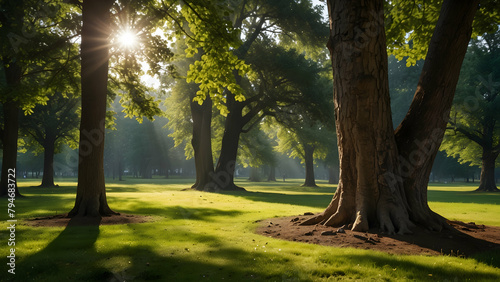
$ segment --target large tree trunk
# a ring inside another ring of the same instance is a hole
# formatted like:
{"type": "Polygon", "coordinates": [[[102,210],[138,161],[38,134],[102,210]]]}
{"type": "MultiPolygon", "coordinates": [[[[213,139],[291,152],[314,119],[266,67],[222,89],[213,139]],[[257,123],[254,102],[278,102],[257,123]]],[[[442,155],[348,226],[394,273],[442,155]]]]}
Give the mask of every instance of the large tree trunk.
{"type": "Polygon", "coordinates": [[[472,23],[479,1],[454,1],[448,0],[443,2],[439,18],[429,46],[428,51],[414,97],[408,113],[397,129],[395,134],[400,156],[401,173],[395,176],[402,179],[409,206],[411,219],[416,223],[426,226],[432,230],[439,230],[448,226],[444,219],[429,209],[427,201],[427,188],[433,163],[443,138],[448,121],[454,95],[461,67],[470,39],[472,31],[472,23]]]}
{"type": "Polygon", "coordinates": [[[445,1],[430,46],[415,98],[407,116],[398,129],[395,136],[392,125],[388,87],[385,35],[383,24],[383,1],[351,1],[329,0],[328,4],[331,23],[331,32],[328,46],[331,52],[334,75],[334,95],[340,164],[340,178],[337,190],[330,204],[324,212],[308,220],[304,224],[322,223],[334,226],[346,225],[353,230],[365,231],[372,227],[377,227],[390,233],[409,233],[414,221],[434,229],[440,229],[445,223],[443,219],[431,211],[428,206],[426,189],[432,164],[444,132],[458,75],[470,35],[472,19],[477,5],[475,1],[445,1]],[[414,160],[412,168],[408,169],[407,160],[414,160]],[[422,156],[416,154],[425,149],[426,154],[422,156]],[[431,222],[422,222],[424,218],[431,222]]]}
{"type": "Polygon", "coordinates": [[[260,174],[261,169],[256,167],[250,167],[250,175],[248,179],[250,181],[255,182],[259,182],[261,181],[260,174]]]}
{"type": "Polygon", "coordinates": [[[313,156],[314,154],[314,147],[305,143],[304,144],[304,148],[305,174],[305,181],[303,185],[301,186],[308,187],[317,187],[316,182],[315,184],[314,165],[314,160],[313,156]]]}
{"type": "Polygon", "coordinates": [[[191,102],[191,111],[193,122],[193,136],[191,141],[194,151],[196,174],[196,181],[192,188],[201,191],[208,190],[211,185],[212,177],[211,177],[214,173],[214,167],[212,151],[211,135],[212,103],[210,97],[207,97],[201,105],[194,101],[191,102]]]}
{"type": "Polygon", "coordinates": [[[81,66],[82,108],[80,130],[78,181],[76,200],[74,208],[70,211],[69,216],[108,216],[116,213],[109,208],[106,197],[103,162],[105,127],[106,105],[108,70],[108,49],[110,29],[110,10],[113,0],[84,0],[82,12],[83,21],[81,47],[81,66]]]}
{"type": "MultiPolygon", "coordinates": [[[[19,117],[20,111],[18,106],[16,102],[8,102],[3,105],[4,116],[3,145],[2,170],[1,176],[0,187],[0,196],[4,196],[8,194],[9,178],[9,172],[12,168],[16,172],[17,164],[17,149],[19,122],[19,117]]],[[[15,192],[17,196],[21,196],[17,187],[17,180],[16,182],[15,192]]]]}
{"type": "Polygon", "coordinates": [[[269,173],[267,181],[272,181],[276,182],[277,181],[276,178],[276,169],[274,165],[270,165],[269,168],[269,173]]]}
{"type": "Polygon", "coordinates": [[[44,142],[44,164],[42,181],[40,186],[43,187],[54,187],[54,165],[53,167],[55,148],[55,143],[54,138],[46,137],[45,141],[44,142]]]}
{"type": "Polygon", "coordinates": [[[479,188],[474,191],[495,192],[499,191],[496,185],[495,178],[495,165],[496,159],[499,154],[483,148],[482,158],[482,162],[479,188]]]}

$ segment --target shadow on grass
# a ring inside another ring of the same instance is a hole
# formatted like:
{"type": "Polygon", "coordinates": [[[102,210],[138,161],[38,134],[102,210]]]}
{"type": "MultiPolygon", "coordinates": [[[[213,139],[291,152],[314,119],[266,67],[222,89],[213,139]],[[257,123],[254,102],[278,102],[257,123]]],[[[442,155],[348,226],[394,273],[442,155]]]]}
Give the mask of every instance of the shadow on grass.
{"type": "Polygon", "coordinates": [[[113,248],[99,252],[95,245],[99,236],[104,236],[107,243],[112,235],[107,231],[101,235],[97,226],[77,227],[68,227],[44,249],[19,263],[16,281],[40,280],[49,281],[198,281],[309,281],[328,278],[340,279],[344,276],[362,278],[376,278],[378,271],[393,274],[395,279],[402,278],[421,280],[431,279],[440,280],[447,279],[453,281],[455,277],[479,281],[499,279],[500,275],[489,272],[483,272],[475,269],[465,270],[457,265],[438,266],[412,261],[396,256],[365,252],[360,254],[339,252],[334,248],[326,250],[306,266],[301,265],[300,252],[294,253],[289,250],[278,252],[269,245],[266,252],[260,247],[254,249],[244,245],[253,243],[241,242],[242,248],[226,243],[226,238],[192,232],[188,229],[184,230],[180,227],[167,226],[163,233],[157,232],[162,228],[155,225],[144,228],[140,225],[124,225],[122,229],[133,228],[133,237],[127,239],[134,241],[128,242],[116,237],[113,248]]]}
{"type": "MultiPolygon", "coordinates": [[[[79,220],[72,218],[69,222],[66,228],[50,243],[41,251],[23,260],[16,265],[17,271],[15,279],[17,281],[37,280],[46,276],[57,275],[61,269],[69,267],[79,267],[76,262],[81,257],[95,253],[94,245],[99,235],[99,228],[100,218],[91,219],[87,226],[80,226],[79,220]]],[[[64,277],[64,280],[70,281],[71,277],[64,277]]]]}
{"type": "Polygon", "coordinates": [[[466,203],[489,204],[500,204],[500,193],[481,193],[470,191],[438,191],[428,190],[428,197],[429,201],[435,202],[454,203],[466,203]]]}
{"type": "Polygon", "coordinates": [[[277,193],[257,192],[247,191],[242,192],[236,191],[238,192],[224,192],[225,195],[230,195],[244,198],[248,200],[259,202],[263,202],[294,205],[310,207],[319,208],[324,208],[328,205],[331,200],[333,193],[330,195],[306,194],[289,194],[277,193]]]}
{"type": "MultiPolygon", "coordinates": [[[[465,269],[459,265],[452,265],[444,263],[439,264],[422,261],[412,260],[404,260],[392,255],[380,255],[374,252],[373,253],[351,254],[348,256],[334,256],[318,259],[320,262],[325,263],[343,264],[342,261],[346,262],[351,260],[357,262],[360,270],[366,265],[374,267],[382,272],[390,273],[394,273],[394,276],[400,279],[421,281],[425,280],[440,281],[493,281],[497,281],[500,277],[500,272],[495,273],[489,272],[484,272],[474,269],[465,269]]],[[[317,274],[319,276],[326,276],[317,274]]]]}

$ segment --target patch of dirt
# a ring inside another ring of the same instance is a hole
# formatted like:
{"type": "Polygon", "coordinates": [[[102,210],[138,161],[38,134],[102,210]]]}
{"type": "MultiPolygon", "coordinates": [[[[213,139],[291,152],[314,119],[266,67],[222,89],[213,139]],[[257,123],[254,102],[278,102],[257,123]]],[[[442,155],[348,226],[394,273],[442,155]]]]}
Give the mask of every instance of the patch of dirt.
{"type": "Polygon", "coordinates": [[[130,223],[143,223],[148,222],[153,220],[153,216],[147,216],[126,214],[122,214],[105,217],[75,217],[71,218],[67,217],[67,214],[50,216],[48,217],[40,217],[26,220],[25,223],[30,226],[37,227],[54,227],[77,226],[102,225],[128,224],[130,223]]]}
{"type": "Polygon", "coordinates": [[[301,226],[300,223],[311,217],[307,212],[305,215],[263,220],[257,229],[257,233],[262,235],[285,240],[330,246],[377,250],[393,254],[420,255],[449,255],[467,257],[473,254],[495,249],[500,251],[500,227],[487,226],[453,221],[448,222],[455,229],[434,232],[419,228],[413,229],[414,234],[398,235],[389,235],[374,229],[367,232],[358,232],[352,231],[347,228],[337,228],[320,225],[301,226]]]}

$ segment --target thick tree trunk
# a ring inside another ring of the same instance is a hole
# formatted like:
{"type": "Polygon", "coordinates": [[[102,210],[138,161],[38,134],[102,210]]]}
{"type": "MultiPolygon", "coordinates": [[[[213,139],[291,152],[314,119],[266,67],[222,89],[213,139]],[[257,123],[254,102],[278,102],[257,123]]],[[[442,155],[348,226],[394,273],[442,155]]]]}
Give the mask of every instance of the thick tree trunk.
{"type": "Polygon", "coordinates": [[[304,143],[304,147],[305,175],[305,181],[303,185],[301,186],[308,187],[317,187],[316,182],[315,184],[314,165],[314,157],[313,159],[314,151],[314,147],[310,145],[304,143]]]}
{"type": "Polygon", "coordinates": [[[335,184],[337,183],[336,178],[336,172],[334,167],[330,165],[331,166],[328,166],[329,179],[328,184],[335,184]]]}
{"type": "Polygon", "coordinates": [[[331,52],[334,75],[334,95],[340,164],[340,178],[337,190],[330,204],[324,212],[308,220],[304,224],[322,223],[334,226],[345,225],[353,230],[365,231],[372,227],[377,227],[390,233],[408,233],[415,222],[439,230],[446,224],[443,218],[432,212],[427,205],[427,184],[434,159],[443,135],[461,65],[470,36],[472,19],[477,5],[477,1],[444,1],[440,16],[433,36],[414,100],[405,119],[394,135],[391,118],[387,74],[387,60],[383,22],[383,1],[351,1],[329,0],[328,4],[331,23],[331,33],[328,46],[331,52]]]}
{"type": "Polygon", "coordinates": [[[54,167],[53,167],[55,148],[55,142],[53,138],[47,137],[46,138],[44,142],[44,164],[42,181],[40,187],[54,187],[54,167]]]}
{"type": "Polygon", "coordinates": [[[212,151],[211,135],[212,103],[210,97],[207,97],[201,106],[196,102],[191,102],[191,111],[193,122],[193,136],[191,141],[194,151],[196,174],[196,181],[192,188],[201,191],[208,190],[211,185],[212,177],[211,177],[214,173],[214,167],[212,151]]]}
{"type": "Polygon", "coordinates": [[[498,156],[498,153],[495,153],[490,150],[483,149],[482,158],[482,162],[479,188],[474,191],[493,192],[498,192],[499,190],[496,185],[495,178],[495,162],[498,156]]]}
{"type": "Polygon", "coordinates": [[[117,214],[108,207],[106,196],[103,162],[105,127],[106,102],[108,71],[108,39],[110,32],[110,10],[113,0],[84,0],[82,11],[83,22],[81,45],[81,60],[82,108],[80,130],[78,182],[75,206],[67,216],[107,216],[117,214]]]}
{"type": "Polygon", "coordinates": [[[276,170],[275,166],[271,165],[270,164],[269,169],[270,169],[269,174],[267,181],[272,181],[276,182],[277,181],[276,178],[276,170]]]}
{"type": "Polygon", "coordinates": [[[320,223],[333,226],[345,226],[357,231],[364,231],[377,226],[391,233],[395,232],[406,233],[412,225],[406,209],[403,185],[390,185],[384,175],[397,169],[397,149],[394,137],[391,114],[387,72],[387,58],[385,40],[383,9],[383,1],[328,1],[330,17],[332,21],[330,38],[328,46],[331,52],[334,77],[334,98],[336,114],[336,124],[339,148],[340,170],[340,178],[338,186],[331,203],[323,213],[308,220],[303,224],[320,223]]]}
{"type": "MultiPolygon", "coordinates": [[[[9,188],[9,171],[13,170],[16,171],[17,165],[17,151],[18,147],[17,145],[18,137],[19,121],[19,117],[20,111],[17,103],[13,102],[9,102],[3,104],[4,118],[3,143],[2,171],[1,175],[0,186],[0,196],[4,196],[8,194],[9,188]]],[[[17,180],[15,190],[16,196],[21,196],[17,187],[17,180]]]]}
{"type": "Polygon", "coordinates": [[[395,134],[400,156],[399,157],[401,167],[400,174],[394,175],[403,181],[408,202],[412,221],[425,226],[433,230],[440,230],[448,225],[442,217],[431,211],[427,203],[427,187],[433,163],[443,138],[448,121],[451,107],[463,59],[467,49],[472,30],[472,23],[479,1],[454,1],[448,0],[443,2],[439,18],[434,33],[432,37],[413,101],[406,116],[397,129],[395,134]]]}
{"type": "Polygon", "coordinates": [[[261,181],[260,176],[260,170],[259,168],[251,167],[250,170],[250,175],[248,179],[250,181],[255,182],[259,182],[261,181]]]}

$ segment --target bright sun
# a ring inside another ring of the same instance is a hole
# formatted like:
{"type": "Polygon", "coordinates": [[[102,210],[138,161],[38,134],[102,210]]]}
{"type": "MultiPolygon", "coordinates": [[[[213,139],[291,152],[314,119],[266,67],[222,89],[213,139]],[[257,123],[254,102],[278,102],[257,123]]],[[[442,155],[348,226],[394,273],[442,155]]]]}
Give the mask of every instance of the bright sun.
{"type": "Polygon", "coordinates": [[[122,48],[131,49],[135,48],[138,44],[138,40],[137,35],[136,33],[130,30],[125,30],[119,34],[117,38],[118,40],[118,42],[122,48]]]}

